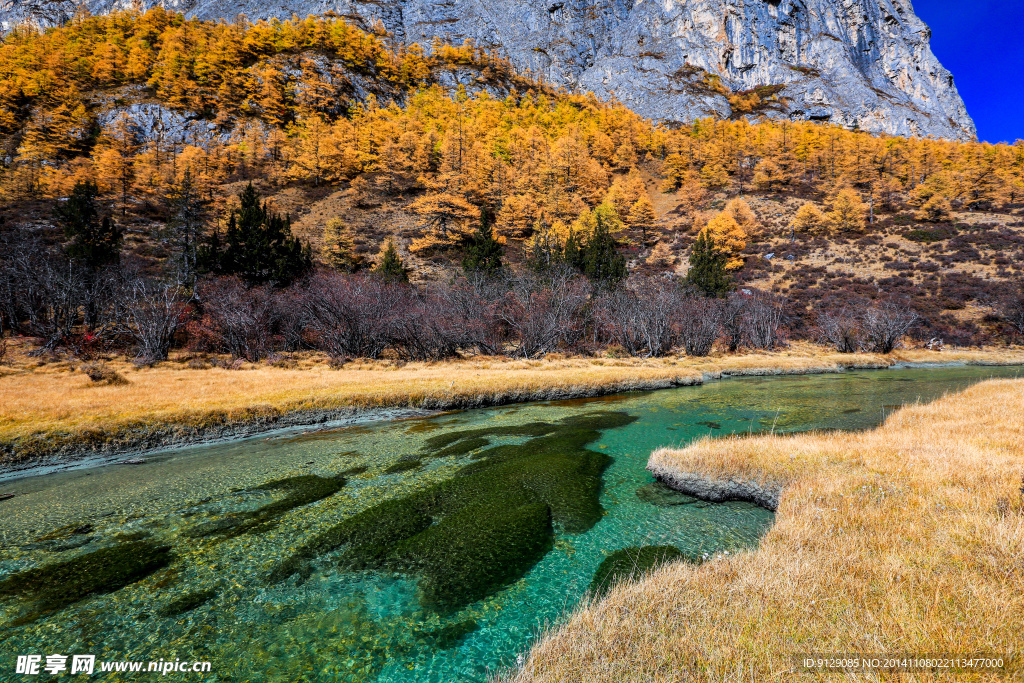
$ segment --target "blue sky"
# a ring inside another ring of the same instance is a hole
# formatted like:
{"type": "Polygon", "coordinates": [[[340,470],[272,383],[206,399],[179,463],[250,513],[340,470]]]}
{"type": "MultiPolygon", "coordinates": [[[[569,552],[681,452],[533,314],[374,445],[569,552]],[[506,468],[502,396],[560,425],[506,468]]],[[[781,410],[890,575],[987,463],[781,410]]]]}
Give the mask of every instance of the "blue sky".
{"type": "Polygon", "coordinates": [[[932,49],[943,65],[953,73],[956,85],[978,129],[979,139],[991,142],[1013,142],[1024,137],[1024,5],[1020,0],[912,0],[915,11],[932,29],[932,49]]]}

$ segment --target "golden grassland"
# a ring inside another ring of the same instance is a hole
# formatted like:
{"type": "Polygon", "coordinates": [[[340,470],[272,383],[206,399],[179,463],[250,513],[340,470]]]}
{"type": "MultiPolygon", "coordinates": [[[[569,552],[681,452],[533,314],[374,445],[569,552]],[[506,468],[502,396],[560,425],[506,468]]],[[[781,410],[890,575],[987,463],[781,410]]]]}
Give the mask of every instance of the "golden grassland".
{"type": "MultiPolygon", "coordinates": [[[[682,450],[659,449],[651,457],[651,465],[714,480],[729,479],[783,486],[776,522],[755,550],[718,557],[700,566],[677,563],[663,567],[636,582],[619,585],[603,601],[580,608],[563,627],[538,642],[523,668],[507,681],[764,681],[817,676],[793,673],[792,653],[993,653],[1016,658],[1007,671],[988,679],[1018,678],[1024,668],[1024,380],[992,380],[927,405],[903,408],[874,431],[701,440],[682,450]]],[[[889,674],[902,680],[964,680],[964,674],[889,674]]],[[[879,675],[858,674],[842,680],[879,680],[879,675]]]]}
{"type": "Polygon", "coordinates": [[[355,360],[336,370],[322,354],[295,354],[275,363],[235,363],[238,369],[189,367],[191,356],[183,354],[152,367],[137,368],[123,358],[108,359],[105,364],[128,381],[119,385],[91,381],[78,361],[49,361],[27,355],[25,342],[13,343],[7,366],[0,366],[0,462],[26,460],[51,453],[117,446],[154,445],[151,435],[186,432],[200,438],[205,430],[233,424],[261,422],[271,425],[283,415],[320,413],[345,409],[407,408],[448,409],[557,398],[569,398],[700,383],[709,376],[832,372],[851,367],[885,367],[896,362],[957,362],[983,364],[1024,364],[1024,348],[951,351],[903,350],[888,356],[868,354],[838,354],[810,344],[792,344],[787,350],[771,353],[717,354],[707,358],[672,357],[653,359],[619,358],[568,358],[555,354],[536,360],[478,357],[452,361],[419,363],[355,360]]]}

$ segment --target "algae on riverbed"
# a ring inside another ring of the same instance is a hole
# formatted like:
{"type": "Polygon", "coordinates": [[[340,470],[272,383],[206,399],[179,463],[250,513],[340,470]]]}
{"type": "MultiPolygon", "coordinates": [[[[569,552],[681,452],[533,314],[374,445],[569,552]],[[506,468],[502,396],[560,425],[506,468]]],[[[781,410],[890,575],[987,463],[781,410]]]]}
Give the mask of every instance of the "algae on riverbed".
{"type": "Polygon", "coordinates": [[[624,548],[609,555],[599,566],[591,583],[591,592],[596,596],[602,596],[618,583],[625,580],[637,579],[663,564],[677,560],[700,561],[696,558],[689,558],[675,546],[646,546],[624,548]]]}
{"type": "Polygon", "coordinates": [[[284,491],[288,494],[282,499],[263,506],[254,511],[234,513],[225,517],[197,525],[184,534],[189,537],[198,538],[214,535],[222,535],[226,538],[232,538],[248,532],[262,532],[272,528],[276,519],[285,513],[328,497],[342,489],[346,482],[344,477],[327,478],[311,475],[300,475],[270,482],[252,488],[251,491],[284,491]]]}
{"type": "Polygon", "coordinates": [[[637,419],[625,413],[602,412],[570,417],[551,424],[535,422],[516,426],[459,431],[428,439],[423,450],[456,448],[459,444],[473,444],[473,451],[495,436],[533,436],[524,443],[500,445],[478,453],[475,461],[460,469],[455,476],[405,497],[381,503],[345,520],[307,542],[272,571],[270,579],[276,583],[295,573],[308,576],[311,560],[345,545],[338,565],[349,570],[384,569],[419,574],[423,603],[442,609],[458,609],[519,578],[551,548],[556,528],[575,533],[586,531],[600,518],[601,474],[610,462],[609,456],[584,448],[604,430],[628,424],[637,419]]]}
{"type": "Polygon", "coordinates": [[[119,545],[103,548],[60,563],[45,565],[14,574],[0,582],[0,597],[20,595],[33,602],[35,610],[42,613],[58,610],[93,594],[113,592],[139,580],[169,563],[173,558],[169,546],[155,544],[148,541],[130,541],[119,545]]]}

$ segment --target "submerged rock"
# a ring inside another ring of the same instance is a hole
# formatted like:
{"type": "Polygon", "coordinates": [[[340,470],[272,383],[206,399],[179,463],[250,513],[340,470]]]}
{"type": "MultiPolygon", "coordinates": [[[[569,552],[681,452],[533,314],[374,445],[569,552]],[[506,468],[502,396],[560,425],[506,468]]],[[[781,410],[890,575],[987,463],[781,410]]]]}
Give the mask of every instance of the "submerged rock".
{"type": "Polygon", "coordinates": [[[674,546],[645,546],[643,547],[629,547],[616,551],[604,559],[596,571],[590,586],[591,592],[597,596],[603,595],[619,582],[639,577],[666,563],[681,560],[699,562],[699,558],[690,558],[674,546]]]}
{"type": "Polygon", "coordinates": [[[677,491],[658,480],[652,483],[637,489],[636,494],[643,501],[650,504],[661,507],[693,504],[700,503],[699,499],[690,496],[677,491]]]}

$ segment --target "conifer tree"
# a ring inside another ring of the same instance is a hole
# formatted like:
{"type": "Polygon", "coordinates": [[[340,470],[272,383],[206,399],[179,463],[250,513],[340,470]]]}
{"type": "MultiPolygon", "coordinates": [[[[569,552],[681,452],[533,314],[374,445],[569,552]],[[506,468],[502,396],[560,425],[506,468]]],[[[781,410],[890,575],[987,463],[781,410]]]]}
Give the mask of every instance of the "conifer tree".
{"type": "MultiPolygon", "coordinates": [[[[600,285],[611,287],[627,277],[625,256],[619,253],[617,243],[610,230],[608,222],[599,218],[593,231],[579,246],[566,244],[565,260],[592,281],[600,285]]],[[[572,235],[569,240],[574,241],[572,235]]]]}
{"type": "Polygon", "coordinates": [[[500,270],[502,266],[502,245],[495,237],[488,212],[483,209],[477,230],[466,239],[465,254],[462,263],[463,269],[467,272],[478,272],[493,274],[500,270]]]}
{"type": "Polygon", "coordinates": [[[738,269],[743,266],[742,251],[746,245],[746,234],[729,211],[724,211],[711,218],[707,225],[702,231],[710,237],[716,246],[716,249],[727,257],[726,266],[730,271],[738,269]]]}
{"type": "Polygon", "coordinates": [[[631,141],[625,140],[616,151],[613,160],[615,164],[618,168],[626,170],[635,167],[638,161],[637,151],[631,141]]]}
{"type": "Polygon", "coordinates": [[[952,214],[952,206],[949,200],[940,194],[935,194],[923,204],[921,208],[917,213],[917,218],[922,221],[935,222],[940,222],[949,219],[952,214]]]}
{"type": "Polygon", "coordinates": [[[377,264],[373,270],[373,273],[387,282],[396,283],[404,283],[408,282],[408,270],[404,265],[399,255],[393,238],[387,241],[380,253],[377,264]]]}
{"type": "MultiPolygon", "coordinates": [[[[560,237],[559,230],[569,231],[564,224],[549,225],[545,221],[541,220],[534,225],[534,234],[529,243],[529,250],[527,258],[527,265],[536,271],[543,272],[565,261],[565,245],[560,237]]],[[[572,232],[567,232],[566,241],[572,238],[572,232]]]]}
{"type": "Polygon", "coordinates": [[[713,190],[725,187],[729,181],[729,177],[727,172],[723,165],[717,161],[707,163],[700,171],[700,179],[701,185],[708,189],[713,190]]]}
{"type": "Polygon", "coordinates": [[[411,249],[414,253],[448,249],[459,246],[472,231],[468,226],[476,209],[461,195],[451,192],[439,192],[441,193],[424,195],[411,204],[410,209],[422,217],[422,224],[428,229],[423,237],[413,242],[411,249]]]}
{"type": "Polygon", "coordinates": [[[83,286],[81,294],[84,305],[84,326],[90,330],[97,326],[104,279],[100,275],[101,269],[119,262],[123,233],[109,216],[100,217],[96,199],[99,193],[97,185],[91,181],[78,181],[67,201],[58,203],[54,212],[56,221],[62,228],[66,237],[71,239],[65,250],[69,257],[83,266],[83,286]]]}
{"type": "Polygon", "coordinates": [[[312,269],[312,254],[308,244],[304,245],[292,235],[289,219],[269,210],[250,182],[239,195],[239,205],[230,215],[222,251],[219,246],[220,236],[216,232],[202,253],[202,261],[207,268],[218,274],[237,275],[251,285],[273,283],[279,286],[286,286],[312,269]]]}
{"type": "Polygon", "coordinates": [[[120,195],[122,217],[126,216],[129,193],[135,183],[135,158],[140,146],[136,138],[137,134],[136,126],[127,114],[121,114],[101,138],[102,148],[95,158],[98,173],[113,188],[117,189],[120,195]]]}
{"type": "Polygon", "coordinates": [[[826,216],[819,210],[815,204],[811,202],[807,202],[800,206],[794,217],[792,227],[797,232],[804,233],[808,233],[816,231],[822,228],[827,222],[826,216]]]}
{"type": "Polygon", "coordinates": [[[587,239],[574,229],[570,229],[570,232],[566,240],[561,254],[563,262],[582,271],[583,250],[587,239]]]}
{"type": "Polygon", "coordinates": [[[858,231],[864,228],[864,218],[867,208],[854,189],[847,187],[838,190],[831,200],[832,209],[828,215],[829,222],[835,229],[843,231],[858,231]]]}
{"type": "Polygon", "coordinates": [[[725,206],[725,210],[736,222],[743,234],[747,236],[755,234],[758,230],[758,221],[756,216],[746,201],[738,197],[729,201],[725,206]]]}
{"type": "Polygon", "coordinates": [[[727,256],[717,248],[714,238],[708,232],[701,232],[691,252],[690,259],[690,268],[687,274],[687,283],[697,288],[709,296],[716,297],[722,297],[732,289],[733,283],[727,269],[727,256]]]}
{"type": "Polygon", "coordinates": [[[66,237],[71,240],[66,249],[68,256],[79,261],[90,271],[94,272],[105,266],[118,262],[123,239],[123,233],[108,216],[100,217],[98,204],[96,200],[99,193],[97,185],[91,181],[79,181],[66,201],[58,203],[54,211],[56,221],[63,230],[66,237]]]}
{"type": "Polygon", "coordinates": [[[197,261],[200,237],[208,218],[209,202],[203,198],[202,193],[190,168],[186,168],[180,180],[170,188],[166,200],[170,215],[169,225],[173,231],[180,250],[181,272],[183,279],[187,286],[193,286],[198,269],[197,261]]]}
{"type": "Polygon", "coordinates": [[[633,204],[625,223],[632,229],[641,231],[642,244],[647,245],[648,233],[654,226],[656,219],[656,215],[652,204],[649,198],[644,194],[633,204]]]}

